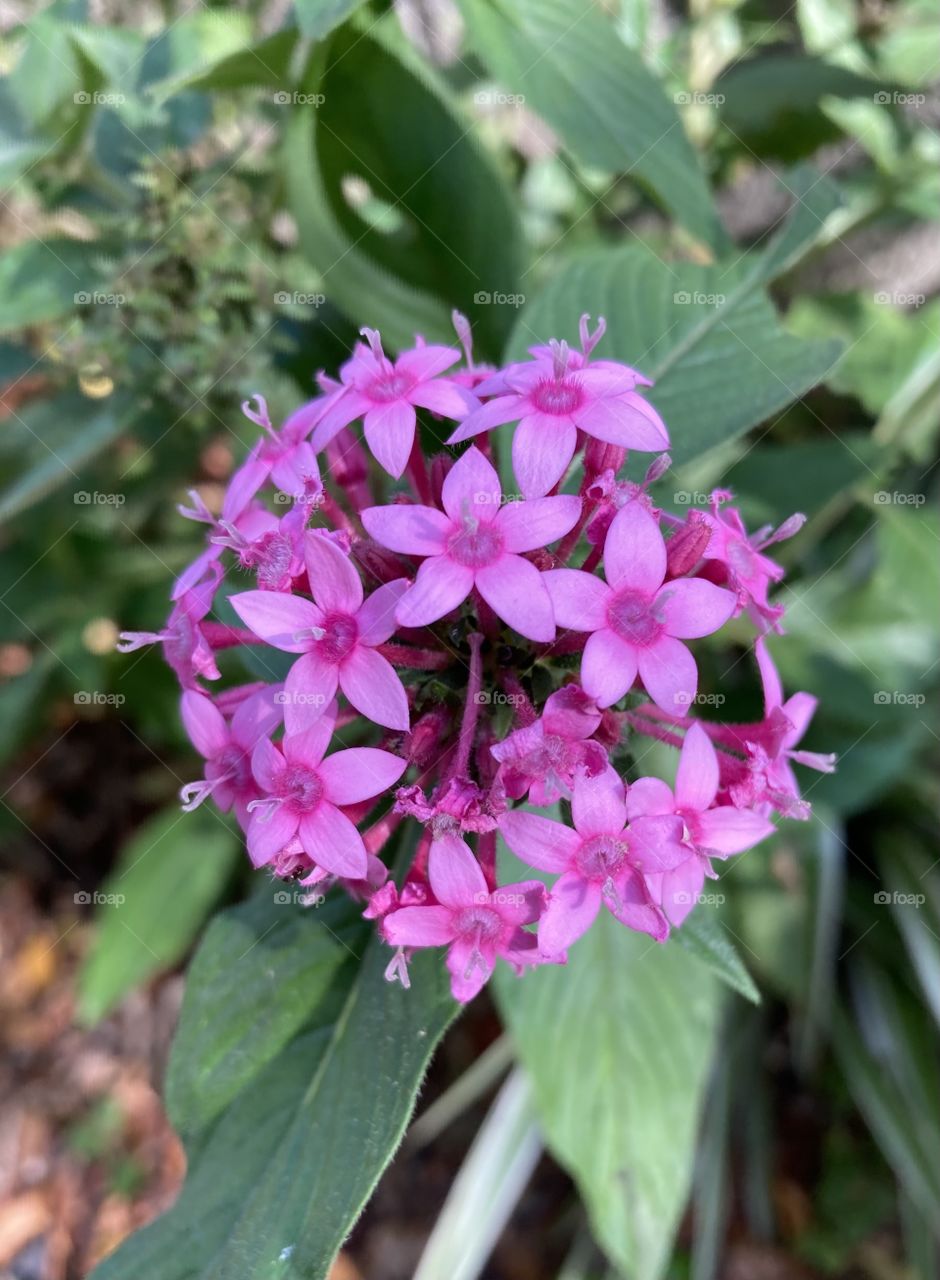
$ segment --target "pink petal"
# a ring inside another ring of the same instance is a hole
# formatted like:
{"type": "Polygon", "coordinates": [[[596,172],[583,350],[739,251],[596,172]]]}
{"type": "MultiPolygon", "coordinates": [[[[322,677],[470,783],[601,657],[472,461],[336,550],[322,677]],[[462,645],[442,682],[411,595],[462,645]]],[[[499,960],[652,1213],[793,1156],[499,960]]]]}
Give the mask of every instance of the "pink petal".
{"type": "Polygon", "coordinates": [[[593,632],[584,648],[581,670],[581,681],[585,691],[593,697],[599,707],[605,708],[620,700],[632,685],[637,673],[637,651],[608,628],[593,632]]]}
{"type": "Polygon", "coordinates": [[[300,841],[308,855],[323,869],[346,879],[365,879],[368,866],[368,858],[361,836],[349,818],[331,803],[323,801],[312,813],[306,814],[301,818],[298,829],[300,841]]]}
{"type": "Polygon", "coordinates": [[[280,806],[272,811],[263,809],[256,810],[251,814],[247,834],[247,847],[252,864],[256,867],[262,866],[278,854],[295,835],[298,825],[298,817],[284,806],[280,806]]]}
{"type": "Polygon", "coordinates": [[[786,735],[785,746],[794,747],[803,737],[815,712],[819,701],[812,695],[805,692],[799,692],[792,695],[782,706],[782,711],[793,727],[791,732],[786,735]]]}
{"type": "Polygon", "coordinates": [[[644,686],[653,700],[662,710],[675,715],[686,715],[695,700],[697,688],[697,668],[694,658],[686,646],[672,637],[662,635],[652,646],[638,650],[639,674],[644,686]]]}
{"type": "Polygon", "coordinates": [[[571,872],[560,877],[552,888],[547,906],[539,922],[538,939],[540,950],[549,958],[562,954],[587,931],[596,918],[601,905],[602,895],[600,886],[585,880],[578,874],[571,872]]]}
{"type": "Polygon", "coordinates": [[[307,769],[318,773],[324,752],[329,744],[329,736],[322,723],[318,723],[296,734],[286,735],[282,741],[281,746],[286,760],[291,764],[302,765],[307,769]]]}
{"type": "Polygon", "coordinates": [[[469,1003],[479,992],[491,976],[495,960],[495,950],[492,943],[477,943],[474,939],[467,937],[456,939],[449,949],[446,962],[451,978],[451,991],[454,998],[461,1003],[469,1003]]]}
{"type": "Polygon", "coordinates": [[[473,396],[446,380],[435,382],[427,382],[417,385],[409,394],[408,398],[413,404],[424,408],[443,417],[458,420],[464,418],[467,414],[478,402],[473,396]]]}
{"type": "Polygon", "coordinates": [[[577,430],[571,420],[543,414],[528,414],[514,432],[512,448],[513,469],[523,495],[527,498],[543,497],[561,480],[574,454],[577,441],[577,430]]]}
{"type": "Polygon", "coordinates": [[[514,394],[495,398],[469,414],[448,439],[447,444],[452,445],[458,443],[504,423],[518,419],[522,410],[523,398],[514,394]]]}
{"type": "Polygon", "coordinates": [[[522,636],[538,642],[547,642],[554,639],[556,631],[552,604],[541,575],[534,565],[517,555],[504,555],[497,563],[476,571],[475,583],[481,595],[499,617],[522,636]]]}
{"type": "Polygon", "coordinates": [[[628,818],[631,822],[638,817],[648,815],[672,815],[675,811],[675,800],[671,789],[663,780],[653,777],[641,777],[629,785],[626,798],[626,809],[628,818]]]}
{"type": "Polygon", "coordinates": [[[594,363],[578,372],[578,380],[592,401],[620,397],[634,390],[637,383],[637,375],[635,371],[626,366],[611,362],[594,363]]]}
{"type": "Polygon", "coordinates": [[[411,585],[407,578],[396,578],[394,582],[386,582],[369,596],[356,615],[356,625],[359,629],[359,643],[371,645],[383,644],[395,630],[395,612],[399,601],[411,585]]]}
{"type": "Polygon", "coordinates": [[[610,588],[595,575],[575,569],[561,568],[543,572],[542,579],[551,597],[557,626],[580,631],[597,631],[607,626],[607,604],[612,594],[610,588]]]}
{"type": "Polygon", "coordinates": [[[634,500],[627,503],[615,516],[608,530],[604,550],[604,562],[607,581],[616,588],[627,587],[648,596],[653,596],[663,582],[666,569],[666,548],[657,522],[639,501],[634,500]]]}
{"type": "Polygon", "coordinates": [[[406,692],[399,677],[389,662],[373,649],[359,644],[348,656],[339,668],[339,684],[344,694],[355,709],[372,721],[387,728],[405,731],[409,728],[409,710],[406,692]]]}
{"type": "Polygon", "coordinates": [[[582,740],[591,736],[599,726],[603,714],[597,709],[593,699],[577,684],[566,684],[549,696],[543,709],[542,723],[547,734],[557,734],[570,740],[582,740]]]}
{"type": "Polygon", "coordinates": [[[535,922],[540,916],[546,903],[547,893],[544,884],[540,881],[526,881],[512,884],[500,885],[490,896],[490,902],[505,922],[519,926],[535,922]]]}
{"type": "Polygon", "coordinates": [[[367,412],[373,406],[373,401],[368,397],[355,390],[348,390],[339,397],[324,414],[312,433],[311,443],[315,450],[319,451],[325,448],[340,430],[367,412]]]}
{"type": "Polygon", "coordinates": [[[351,805],[378,795],[399,780],[407,766],[407,761],[382,749],[362,747],[339,751],[323,760],[318,767],[318,774],[323,784],[325,797],[334,805],[351,805]]]}
{"type": "Polygon", "coordinates": [[[682,844],[683,822],[678,816],[646,816],[637,818],[629,826],[628,840],[630,862],[646,873],[656,873],[670,870],[682,863],[688,857],[689,849],[682,844]]]}
{"type": "Polygon", "coordinates": [[[260,737],[269,735],[277,728],[283,717],[283,700],[277,701],[277,695],[282,692],[282,687],[270,686],[245,699],[234,713],[231,723],[231,739],[244,749],[251,750],[260,737]]]}
{"type": "Polygon", "coordinates": [[[459,565],[448,556],[440,555],[425,560],[420,567],[414,584],[402,598],[396,610],[396,617],[399,624],[405,627],[415,627],[427,625],[436,621],[450,612],[465,600],[472,590],[474,581],[473,571],[467,567],[459,565]]]}
{"type": "Polygon", "coordinates": [[[462,521],[465,516],[474,515],[488,523],[496,519],[502,499],[501,485],[497,472],[476,446],[471,446],[457,461],[445,477],[442,488],[442,506],[453,522],[462,521]]]}
{"type": "Polygon", "coordinates": [[[415,438],[416,416],[413,406],[405,401],[392,401],[366,413],[364,420],[364,434],[371,452],[386,472],[396,479],[402,475],[407,465],[415,438]]]}
{"type": "Polygon", "coordinates": [[[460,360],[461,354],[458,349],[442,345],[419,345],[401,352],[394,364],[396,372],[402,372],[410,374],[422,381],[433,378],[452,366],[460,360]]]}
{"type": "Polygon", "coordinates": [[[689,726],[680,754],[675,789],[676,806],[682,809],[706,810],[714,801],[719,785],[719,765],[716,751],[706,731],[697,721],[689,726]]]}
{"type": "Polygon", "coordinates": [[[649,452],[658,452],[669,448],[669,437],[662,419],[648,403],[634,393],[618,397],[600,399],[587,404],[573,415],[579,428],[600,440],[631,449],[649,452]]]}
{"type": "Polygon", "coordinates": [[[228,727],[224,718],[210,698],[193,690],[189,690],[183,693],[181,700],[181,714],[185,729],[193,744],[204,758],[209,759],[220,754],[228,744],[230,736],[228,727]]]}
{"type": "Polygon", "coordinates": [[[513,810],[504,814],[499,821],[499,828],[509,848],[523,861],[530,865],[549,872],[563,872],[572,865],[581,842],[577,834],[567,826],[538,815],[519,810],[513,810]]]}
{"type": "Polygon", "coordinates": [[[420,947],[446,945],[455,937],[450,908],[440,906],[412,906],[398,909],[386,916],[382,924],[383,935],[391,945],[420,947]]]}
{"type": "Polygon", "coordinates": [[[662,912],[653,904],[642,878],[638,873],[633,873],[617,884],[618,902],[608,901],[608,907],[615,918],[633,930],[646,933],[658,941],[663,941],[668,937],[669,929],[667,921],[662,912]]]}
{"type": "Polygon", "coordinates": [[[496,524],[503,536],[505,550],[516,553],[543,548],[567,534],[576,524],[581,512],[581,499],[575,496],[559,495],[508,504],[502,507],[496,518],[496,524]]]}
{"type": "Polygon", "coordinates": [[[579,836],[586,839],[596,835],[620,835],[626,823],[625,792],[624,784],[613,768],[608,768],[592,778],[582,771],[575,777],[572,800],[572,817],[579,836]]]}
{"type": "Polygon", "coordinates": [[[741,853],[751,848],[776,830],[771,822],[757,813],[732,806],[720,806],[700,815],[697,820],[695,832],[696,844],[702,849],[724,856],[741,853]]]}
{"type": "Polygon", "coordinates": [[[714,633],[733,615],[737,602],[735,594],[704,579],[693,578],[670,581],[659,590],[656,597],[656,605],[664,622],[668,634],[681,639],[697,638],[714,633]]]}
{"type": "Polygon", "coordinates": [[[428,862],[428,874],[431,887],[436,899],[443,905],[454,908],[473,905],[477,902],[489,901],[489,890],[481,868],[468,845],[456,836],[442,836],[431,844],[428,862]]]}
{"type": "Polygon", "coordinates": [[[677,926],[681,924],[695,906],[704,884],[705,876],[705,860],[695,854],[674,870],[663,875],[662,883],[662,906],[670,922],[677,926]]]}
{"type": "Polygon", "coordinates": [[[251,757],[251,767],[253,776],[261,789],[266,792],[274,791],[277,779],[284,767],[284,758],[282,754],[269,739],[263,738],[256,744],[251,757]]]}
{"type": "Polygon", "coordinates": [[[402,504],[367,508],[361,514],[363,525],[372,538],[381,545],[391,550],[405,554],[427,556],[438,555],[443,552],[446,538],[451,528],[451,523],[443,513],[433,508],[419,505],[402,504]]]}
{"type": "Polygon", "coordinates": [[[783,699],[783,692],[779,674],[764,640],[761,636],[755,643],[755,653],[762,680],[764,696],[765,714],[768,715],[774,709],[781,706],[783,699]]]}
{"type": "MultiPolygon", "coordinates": [[[[323,719],[335,696],[338,680],[338,673],[335,664],[325,662],[316,651],[303,655],[293,664],[285,680],[283,692],[281,696],[286,734],[290,736],[306,731],[323,719]]],[[[333,729],[333,722],[328,717],[321,730],[326,736],[327,742],[333,729]]]]}
{"type": "Polygon", "coordinates": [[[359,574],[349,557],[329,538],[322,533],[310,530],[306,533],[304,546],[306,566],[311,590],[318,604],[324,612],[356,613],[363,601],[363,590],[359,574]]]}
{"type": "Polygon", "coordinates": [[[255,590],[229,596],[230,603],[246,626],[257,636],[277,648],[291,653],[303,653],[312,647],[313,637],[301,635],[322,623],[323,615],[318,607],[304,598],[280,592],[255,590]]]}

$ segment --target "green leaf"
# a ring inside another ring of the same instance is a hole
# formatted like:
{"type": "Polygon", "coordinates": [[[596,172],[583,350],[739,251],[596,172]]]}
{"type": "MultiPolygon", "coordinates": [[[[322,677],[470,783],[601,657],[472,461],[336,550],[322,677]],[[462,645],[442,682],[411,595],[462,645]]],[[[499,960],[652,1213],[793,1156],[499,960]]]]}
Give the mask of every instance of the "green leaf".
{"type": "Polygon", "coordinates": [[[708,967],[715,975],[740,995],[755,1004],[760,1004],[761,998],[757,987],[714,911],[704,904],[700,904],[695,907],[681,927],[673,935],[675,941],[708,967]]]}
{"type": "Polygon", "coordinates": [[[277,32],[258,42],[233,51],[220,50],[215,59],[168,76],[150,85],[148,90],[160,104],[186,88],[205,92],[256,87],[277,87],[287,84],[292,57],[298,41],[298,32],[289,29],[277,32]]]}
{"type": "Polygon", "coordinates": [[[296,903],[301,891],[269,882],[257,897],[217,917],[209,927],[190,969],[166,1083],[166,1103],[173,1125],[184,1135],[203,1129],[292,1040],[317,1007],[323,1003],[343,966],[355,962],[362,947],[364,927],[332,903],[298,912],[296,903]],[[282,910],[272,920],[272,904],[282,910]]]}
{"type": "MultiPolygon", "coordinates": [[[[327,1021],[283,1050],[188,1151],[188,1175],[181,1196],[170,1212],[126,1243],[94,1273],[95,1280],[317,1280],[326,1280],[331,1262],[401,1140],[431,1054],[457,1008],[449,993],[446,971],[437,954],[418,955],[411,967],[412,988],[406,991],[383,980],[390,951],[372,932],[360,965],[342,966],[330,986],[327,1021]]],[[[285,907],[269,906],[272,929],[285,907]]],[[[216,1009],[219,1023],[233,1016],[230,1008],[216,1009]]],[[[301,922],[316,931],[316,917],[301,922]]]]}
{"type": "Polygon", "coordinates": [[[325,295],[355,322],[379,327],[391,347],[409,345],[418,331],[431,340],[454,341],[450,313],[455,305],[470,316],[484,351],[501,349],[514,315],[513,305],[493,305],[492,295],[516,296],[522,244],[516,211],[500,174],[419,61],[386,24],[365,35],[344,28],[329,43],[329,66],[321,78],[325,52],[304,79],[304,93],[320,105],[287,104],[280,108],[287,116],[284,167],[289,197],[305,254],[322,275],[325,295]],[[349,195],[352,180],[370,198],[356,205],[349,195]],[[366,216],[378,202],[385,217],[366,216]]]}
{"type": "Polygon", "coordinates": [[[79,1016],[87,1025],[100,1020],[132,987],[178,962],[192,943],[212,905],[218,900],[240,855],[239,839],[222,818],[206,808],[187,815],[174,808],[160,812],[143,825],[123,851],[119,863],[98,894],[97,937],[79,975],[79,1016]]]}
{"type": "Polygon", "coordinates": [[[554,337],[574,339],[577,319],[582,312],[606,316],[608,333],[598,354],[638,366],[657,383],[648,396],[663,416],[670,431],[674,463],[684,463],[772,417],[826,376],[840,350],[838,342],[805,342],[786,333],[761,286],[770,268],[761,254],[724,266],[701,267],[683,263],[665,264],[643,248],[589,250],[571,260],[522,311],[510,345],[510,358],[522,358],[528,345],[554,337]]]}
{"type": "Polygon", "coordinates": [[[628,47],[599,9],[576,0],[459,0],[474,50],[505,89],[523,96],[526,104],[547,121],[581,163],[628,175],[645,188],[695,236],[715,248],[723,245],[724,237],[698,156],[685,133],[676,107],[638,53],[628,47]]]}
{"type": "Polygon", "coordinates": [[[319,40],[326,36],[342,23],[363,4],[364,0],[295,0],[295,10],[299,27],[304,36],[319,40]]]}
{"type": "Polygon", "coordinates": [[[496,994],[522,1063],[532,1080],[536,1105],[548,1147],[576,1181],[587,1206],[595,1235],[611,1258],[633,1280],[659,1280],[668,1261],[674,1232],[689,1190],[699,1109],[710,1064],[720,1000],[719,989],[705,967],[678,947],[659,945],[619,924],[605,909],[587,934],[572,948],[567,966],[544,966],[519,981],[506,971],[496,975],[496,994]]]}
{"type": "Polygon", "coordinates": [[[864,481],[873,482],[879,452],[870,435],[860,431],[840,432],[838,436],[786,444],[759,443],[729,469],[722,483],[734,492],[746,516],[757,526],[768,520],[776,523],[797,510],[811,517],[834,498],[864,481]]]}
{"type": "Polygon", "coordinates": [[[73,312],[84,296],[93,293],[101,277],[93,262],[95,251],[93,246],[64,239],[27,240],[3,252],[0,258],[0,334],[59,319],[73,312]]]}

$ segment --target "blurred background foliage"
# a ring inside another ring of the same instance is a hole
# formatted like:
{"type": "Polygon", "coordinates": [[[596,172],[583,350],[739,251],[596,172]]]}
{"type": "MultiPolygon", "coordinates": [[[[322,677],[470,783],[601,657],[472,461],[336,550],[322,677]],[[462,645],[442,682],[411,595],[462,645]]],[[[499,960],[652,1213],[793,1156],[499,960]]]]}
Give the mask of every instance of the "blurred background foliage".
{"type": "MultiPolygon", "coordinates": [[[[807,526],[782,547],[789,637],[773,646],[787,685],[821,698],[808,746],[840,753],[839,772],[805,782],[816,815],[726,868],[719,925],[701,920],[687,944],[740,994],[716,1001],[698,1042],[666,1016],[693,982],[672,942],[657,1007],[607,1004],[604,991],[626,970],[578,969],[584,1037],[559,1035],[547,987],[499,992],[503,1017],[533,1084],[513,1073],[488,1112],[416,1275],[525,1275],[506,1262],[504,1231],[545,1143],[577,1182],[587,1213],[568,1195],[549,1236],[563,1277],[937,1277],[940,1212],[940,894],[935,866],[938,541],[935,468],[940,407],[940,104],[933,0],[689,0],[456,0],[312,0],[239,6],[62,1],[5,7],[0,53],[0,464],[0,754],[4,776],[0,823],[10,867],[49,894],[55,884],[124,893],[130,916],[104,910],[80,980],[79,1013],[89,1023],[187,954],[214,906],[249,892],[233,836],[175,821],[173,794],[193,768],[177,719],[176,687],[156,652],[115,658],[117,630],[161,626],[171,576],[191,558],[200,534],[174,508],[194,485],[212,508],[253,431],[238,406],[260,390],[278,419],[313,393],[316,370],[334,370],[362,324],[380,326],[390,348],[424,336],[449,341],[453,305],[472,317],[478,359],[495,359],[552,335],[571,339],[582,310],[608,318],[607,353],[649,372],[675,444],[673,469],[658,488],[664,506],[700,505],[711,486],[730,486],[754,526],[806,511],[807,526]],[[668,1098],[642,1095],[653,1124],[624,1174],[597,1135],[609,1117],[569,1101],[581,1089],[617,1105],[632,1089],[626,1061],[663,1076],[689,1054],[688,1141],[673,1141],[668,1098]],[[655,1224],[625,1223],[617,1179],[630,1174],[655,1224]],[[587,1066],[565,1042],[607,1042],[612,1021],[628,1038],[587,1066]],[[573,1109],[571,1133],[551,1119],[561,1095],[573,1109]],[[631,1026],[646,1021],[653,1050],[638,1046],[631,1026]]],[[[310,1077],[260,1058],[243,1079],[207,1082],[234,1105],[205,1148],[201,1097],[176,1090],[174,1121],[190,1139],[191,1181],[206,1183],[237,1137],[239,1092],[261,1069],[310,1077]]],[[[292,975],[307,994],[270,1039],[268,1054],[302,1043],[337,966],[299,933],[292,975]]],[[[487,1096],[512,1057],[501,1039],[467,1075],[452,1051],[439,1078],[448,1123],[487,1096]]],[[[730,719],[757,710],[743,634],[732,664],[712,658],[730,719]]],[[[210,928],[196,964],[265,931],[249,902],[210,928]]],[[[370,1188],[353,1185],[317,1246],[328,1260],[370,1188]]],[[[185,1007],[176,1079],[209,1051],[187,1037],[185,1007]]],[[[375,1180],[394,1146],[392,1131],[366,1171],[375,1180]]]]}

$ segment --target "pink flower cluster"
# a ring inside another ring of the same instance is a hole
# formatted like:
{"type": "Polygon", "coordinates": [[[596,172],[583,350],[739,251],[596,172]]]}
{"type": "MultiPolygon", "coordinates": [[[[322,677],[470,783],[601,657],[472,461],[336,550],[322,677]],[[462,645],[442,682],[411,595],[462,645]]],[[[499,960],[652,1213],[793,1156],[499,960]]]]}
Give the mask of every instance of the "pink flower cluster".
{"type": "Polygon", "coordinates": [[[655,504],[649,487],[669,469],[667,428],[642,392],[651,383],[632,368],[592,355],[605,327],[580,321],[580,350],[556,340],[498,371],[474,366],[466,320],[454,315],[463,350],[418,342],[392,361],[370,329],[334,381],[320,375],[320,394],[275,430],[260,396],[244,409],[264,434],[230,481],[221,510],[211,512],[197,492],[183,514],[208,526],[206,549],[178,579],[164,630],[122,635],[124,652],[157,641],[182,684],[182,718],[205,764],[202,778],[183,787],[184,809],[210,798],[242,825],[252,863],[309,888],[313,897],[337,881],[359,902],[392,950],[387,975],[408,985],[408,960],[416,948],[444,947],[455,998],[471,1000],[501,958],[517,969],[560,962],[604,908],[623,925],[663,942],[693,907],[716,863],[750,849],[774,830],[774,816],[806,817],[791,762],[828,772],[833,759],[796,749],[816,706],[810,694],[784,695],[765,640],[783,613],[767,596],[783,572],[764,549],[799,529],[802,516],[750,536],[727,493],[715,492],[710,507],[672,514],[655,504]],[[696,644],[736,618],[750,619],[765,711],[757,722],[728,724],[691,715],[699,701],[696,644]],[[548,877],[501,884],[497,871],[497,836],[521,861],[548,877]],[[677,749],[674,785],[642,769],[650,741],[677,749]],[[656,455],[641,484],[621,477],[630,450],[656,455]],[[238,650],[246,649],[271,679],[238,684],[238,650]],[[414,850],[404,876],[389,878],[391,848],[414,850]],[[507,495],[499,471],[520,489],[507,495]]]}

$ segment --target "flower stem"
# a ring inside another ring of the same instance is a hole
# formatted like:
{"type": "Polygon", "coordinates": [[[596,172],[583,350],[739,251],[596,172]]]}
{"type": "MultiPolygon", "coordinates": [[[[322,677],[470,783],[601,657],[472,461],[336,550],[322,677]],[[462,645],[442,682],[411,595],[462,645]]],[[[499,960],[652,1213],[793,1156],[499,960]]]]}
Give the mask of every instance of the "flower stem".
{"type": "Polygon", "coordinates": [[[470,668],[465,703],[452,776],[460,777],[468,773],[471,752],[481,705],[480,695],[482,687],[482,656],[481,651],[484,637],[478,632],[473,632],[469,637],[471,655],[470,668]]]}
{"type": "Polygon", "coordinates": [[[438,671],[447,667],[451,661],[450,656],[442,651],[392,643],[384,643],[376,646],[376,650],[392,664],[414,670],[438,671]]]}

